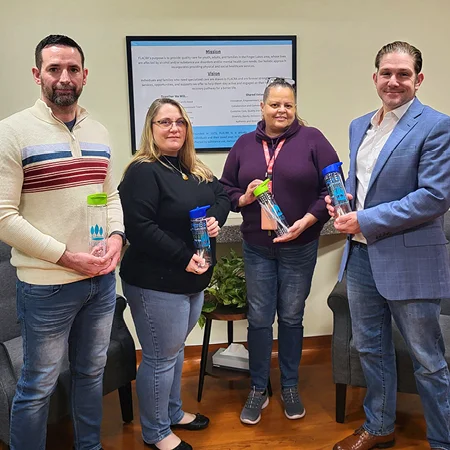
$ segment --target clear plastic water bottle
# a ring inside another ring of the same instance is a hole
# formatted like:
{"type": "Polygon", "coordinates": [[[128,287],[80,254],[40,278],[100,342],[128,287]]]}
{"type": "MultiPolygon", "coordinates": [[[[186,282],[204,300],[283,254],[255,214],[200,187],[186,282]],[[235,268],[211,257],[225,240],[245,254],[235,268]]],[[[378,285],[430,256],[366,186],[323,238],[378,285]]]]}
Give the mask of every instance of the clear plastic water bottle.
{"type": "Polygon", "coordinates": [[[289,226],[283,213],[278,205],[275,201],[269,189],[270,180],[266,179],[259,185],[254,189],[253,193],[257,199],[261,207],[267,214],[269,218],[273,219],[276,223],[276,229],[274,230],[277,236],[281,236],[288,233],[289,226]]]}
{"type": "Polygon", "coordinates": [[[212,258],[210,240],[207,229],[206,216],[206,212],[210,205],[206,205],[190,210],[191,230],[197,255],[201,256],[205,261],[205,265],[211,266],[212,262],[212,258]]]}
{"type": "Polygon", "coordinates": [[[347,214],[352,211],[346,192],[344,183],[341,174],[341,170],[342,162],[338,162],[325,167],[322,171],[322,175],[324,176],[324,180],[334,208],[337,216],[341,216],[347,214]]]}
{"type": "Polygon", "coordinates": [[[107,250],[108,227],[107,204],[107,193],[98,193],[87,196],[87,212],[89,249],[89,253],[93,255],[93,256],[102,257],[106,254],[107,250]]]}

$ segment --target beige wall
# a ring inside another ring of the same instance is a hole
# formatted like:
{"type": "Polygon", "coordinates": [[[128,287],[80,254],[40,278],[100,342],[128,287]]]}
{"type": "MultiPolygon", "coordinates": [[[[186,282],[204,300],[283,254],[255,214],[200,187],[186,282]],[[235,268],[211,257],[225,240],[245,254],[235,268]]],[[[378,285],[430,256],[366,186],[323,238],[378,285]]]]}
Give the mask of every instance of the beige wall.
{"type": "MultiPolygon", "coordinates": [[[[300,114],[313,126],[320,128],[335,147],[344,163],[348,168],[347,131],[351,119],[379,106],[379,102],[371,81],[374,55],[384,43],[398,39],[410,41],[423,51],[425,80],[420,92],[420,100],[450,114],[450,90],[448,86],[450,63],[448,56],[450,4],[448,0],[371,1],[357,0],[290,0],[283,2],[268,0],[229,0],[225,2],[198,0],[127,0],[80,0],[68,3],[46,0],[41,2],[0,0],[0,54],[2,63],[0,73],[0,119],[32,104],[40,92],[31,79],[34,47],[41,38],[50,33],[67,34],[79,42],[85,51],[90,74],[81,103],[110,130],[114,146],[115,172],[118,179],[130,156],[130,136],[125,35],[227,35],[294,34],[298,36],[298,103],[300,114]]],[[[318,263],[305,317],[305,336],[331,334],[331,315],[326,305],[326,298],[335,282],[342,245],[342,237],[323,237],[321,241],[318,263]]],[[[219,176],[226,156],[225,152],[205,155],[204,160],[219,176]]],[[[226,339],[225,328],[217,325],[213,329],[213,340],[218,342],[226,339]]],[[[188,344],[200,344],[201,332],[196,329],[189,338],[188,344]]],[[[245,340],[245,323],[239,323],[236,332],[237,339],[245,340]]]]}

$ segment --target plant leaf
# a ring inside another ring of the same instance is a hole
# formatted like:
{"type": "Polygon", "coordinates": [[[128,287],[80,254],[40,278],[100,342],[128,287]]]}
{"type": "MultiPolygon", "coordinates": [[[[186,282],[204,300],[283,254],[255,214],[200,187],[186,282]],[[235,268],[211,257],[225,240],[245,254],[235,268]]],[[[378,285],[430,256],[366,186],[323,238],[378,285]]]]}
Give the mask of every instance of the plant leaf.
{"type": "Polygon", "coordinates": [[[217,304],[215,303],[206,303],[206,301],[203,305],[202,310],[202,312],[206,312],[206,313],[214,311],[217,307],[217,304]]]}
{"type": "Polygon", "coordinates": [[[206,319],[204,315],[202,314],[201,314],[198,320],[198,325],[199,325],[201,329],[203,329],[206,323],[206,319]]]}
{"type": "Polygon", "coordinates": [[[230,250],[230,254],[221,258],[215,266],[210,284],[205,290],[205,304],[203,308],[203,312],[209,312],[209,308],[211,304],[218,305],[231,305],[235,307],[245,307],[247,303],[245,274],[243,257],[237,255],[234,250],[230,250]]]}

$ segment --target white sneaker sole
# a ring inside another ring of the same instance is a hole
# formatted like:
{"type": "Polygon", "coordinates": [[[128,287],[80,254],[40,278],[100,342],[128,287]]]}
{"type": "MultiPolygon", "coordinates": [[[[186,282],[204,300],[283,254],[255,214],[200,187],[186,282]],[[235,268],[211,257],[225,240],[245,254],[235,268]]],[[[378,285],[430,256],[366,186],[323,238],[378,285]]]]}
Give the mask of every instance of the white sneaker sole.
{"type": "MultiPolygon", "coordinates": [[[[240,418],[241,422],[247,424],[252,425],[256,425],[261,419],[261,413],[254,422],[249,419],[244,419],[240,418]]],[[[261,410],[267,407],[269,403],[269,397],[267,397],[267,398],[263,405],[262,406],[261,410]]]]}
{"type": "Polygon", "coordinates": [[[306,409],[304,409],[302,413],[303,414],[298,414],[291,416],[287,414],[286,409],[284,412],[286,417],[291,420],[294,420],[303,418],[306,414],[306,409]]]}
{"type": "MultiPolygon", "coordinates": [[[[306,414],[306,410],[305,407],[303,411],[301,414],[291,415],[293,416],[288,415],[286,410],[284,410],[285,416],[290,420],[295,420],[303,418],[306,414]]],[[[282,395],[281,396],[282,402],[284,403],[282,395]]]]}

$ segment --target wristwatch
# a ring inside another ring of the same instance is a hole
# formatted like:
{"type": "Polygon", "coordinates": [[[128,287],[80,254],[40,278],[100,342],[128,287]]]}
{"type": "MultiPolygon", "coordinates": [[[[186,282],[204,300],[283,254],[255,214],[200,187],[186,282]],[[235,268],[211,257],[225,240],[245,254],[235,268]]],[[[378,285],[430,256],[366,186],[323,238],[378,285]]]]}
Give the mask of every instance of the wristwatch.
{"type": "Polygon", "coordinates": [[[126,236],[124,232],[120,231],[114,231],[108,236],[110,237],[114,235],[118,235],[121,236],[122,240],[123,247],[124,246],[125,246],[127,242],[126,236]]]}

